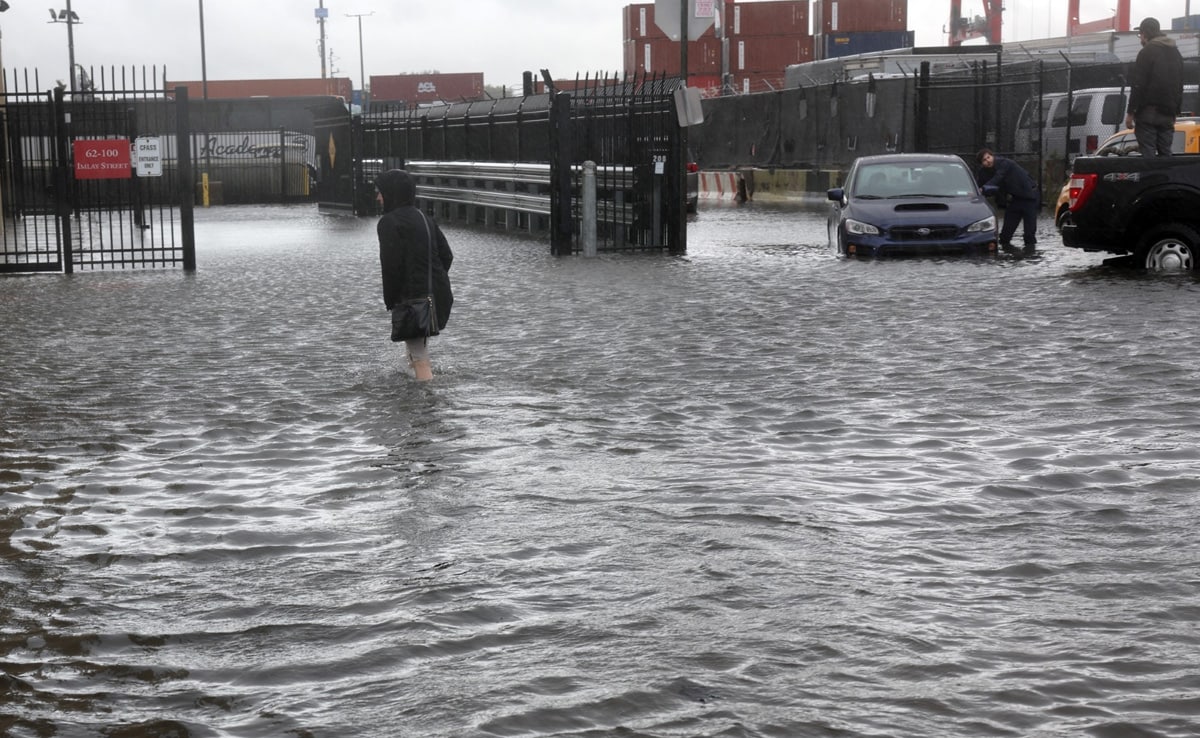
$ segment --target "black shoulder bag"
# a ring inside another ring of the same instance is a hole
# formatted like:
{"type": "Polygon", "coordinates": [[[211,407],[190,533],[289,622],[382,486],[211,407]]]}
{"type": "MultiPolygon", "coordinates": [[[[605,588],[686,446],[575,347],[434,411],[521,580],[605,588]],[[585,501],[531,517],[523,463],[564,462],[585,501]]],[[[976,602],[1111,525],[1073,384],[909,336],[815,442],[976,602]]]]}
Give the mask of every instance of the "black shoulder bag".
{"type": "Polygon", "coordinates": [[[392,324],[391,341],[396,342],[439,335],[439,330],[435,302],[433,293],[432,270],[432,262],[434,255],[432,234],[427,217],[422,213],[428,240],[428,292],[426,296],[403,301],[395,305],[391,312],[392,324]]]}

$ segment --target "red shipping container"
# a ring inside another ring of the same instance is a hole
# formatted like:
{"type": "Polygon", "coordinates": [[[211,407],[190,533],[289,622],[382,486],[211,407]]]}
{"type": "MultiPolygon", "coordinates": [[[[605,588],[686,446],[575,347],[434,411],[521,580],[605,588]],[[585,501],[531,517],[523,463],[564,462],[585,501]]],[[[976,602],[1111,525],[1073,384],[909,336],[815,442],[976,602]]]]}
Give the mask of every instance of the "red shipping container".
{"type": "Polygon", "coordinates": [[[648,37],[667,38],[655,24],[653,18],[654,8],[653,4],[626,5],[623,14],[624,36],[625,41],[642,39],[648,37]]]}
{"type": "Polygon", "coordinates": [[[418,74],[371,76],[371,100],[377,102],[402,102],[410,105],[422,103],[443,102],[451,102],[481,99],[484,94],[484,79],[482,73],[431,73],[418,74]]]}
{"type": "Polygon", "coordinates": [[[812,36],[759,36],[730,40],[730,67],[733,72],[752,71],[773,71],[779,73],[789,65],[812,61],[814,48],[812,36]]]}
{"type": "Polygon", "coordinates": [[[747,94],[784,89],[784,74],[777,72],[748,72],[732,75],[731,87],[735,93],[747,94]]]}
{"type": "Polygon", "coordinates": [[[812,10],[814,34],[872,31],[908,31],[908,21],[907,16],[908,0],[813,0],[812,10]]]}
{"type": "MultiPolygon", "coordinates": [[[[628,74],[657,74],[678,75],[680,71],[680,43],[665,38],[660,40],[626,41],[626,66],[624,71],[628,74]]],[[[714,38],[703,38],[698,41],[688,43],[688,59],[689,75],[697,74],[702,75],[720,74],[721,57],[720,52],[721,46],[719,41],[714,38]]]]}
{"type": "MultiPolygon", "coordinates": [[[[657,25],[655,19],[655,7],[653,3],[625,6],[624,11],[623,23],[624,27],[624,41],[659,40],[670,40],[667,36],[657,25]]],[[[701,36],[700,40],[716,38],[715,24],[708,27],[701,36]]]]}
{"type": "MultiPolygon", "coordinates": [[[[294,78],[288,79],[206,80],[207,94],[210,99],[238,99],[256,97],[338,96],[348,101],[352,98],[352,81],[348,78],[294,78]]],[[[190,100],[203,99],[205,85],[204,81],[173,81],[165,83],[166,89],[173,94],[174,88],[178,86],[187,87],[190,100]]]]}
{"type": "Polygon", "coordinates": [[[652,43],[648,40],[627,40],[624,44],[624,51],[623,55],[624,59],[623,73],[627,75],[640,74],[644,72],[644,55],[643,46],[652,43]]]}
{"type": "Polygon", "coordinates": [[[776,2],[728,3],[727,17],[732,16],[731,20],[727,21],[727,36],[768,36],[809,35],[809,0],[784,0],[776,2]]]}
{"type": "Polygon", "coordinates": [[[719,95],[721,86],[719,75],[695,75],[689,77],[688,83],[690,87],[698,89],[702,97],[710,97],[719,95]]]}

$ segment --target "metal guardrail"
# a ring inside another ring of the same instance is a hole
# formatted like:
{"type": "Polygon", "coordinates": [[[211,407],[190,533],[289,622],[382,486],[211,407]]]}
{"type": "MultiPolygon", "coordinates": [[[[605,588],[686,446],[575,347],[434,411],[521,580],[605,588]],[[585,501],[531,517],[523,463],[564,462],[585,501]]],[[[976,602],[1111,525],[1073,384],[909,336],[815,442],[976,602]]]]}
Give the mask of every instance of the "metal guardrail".
{"type": "MultiPolygon", "coordinates": [[[[428,200],[548,216],[551,212],[550,181],[550,164],[503,162],[464,162],[408,161],[403,167],[417,180],[417,196],[428,200]]],[[[632,167],[596,167],[596,178],[601,191],[625,192],[633,188],[634,174],[632,167]]],[[[620,204],[606,199],[599,205],[603,219],[627,224],[632,221],[632,208],[624,204],[632,199],[622,195],[620,204]]],[[[583,166],[572,166],[572,191],[578,197],[581,189],[583,166]]]]}

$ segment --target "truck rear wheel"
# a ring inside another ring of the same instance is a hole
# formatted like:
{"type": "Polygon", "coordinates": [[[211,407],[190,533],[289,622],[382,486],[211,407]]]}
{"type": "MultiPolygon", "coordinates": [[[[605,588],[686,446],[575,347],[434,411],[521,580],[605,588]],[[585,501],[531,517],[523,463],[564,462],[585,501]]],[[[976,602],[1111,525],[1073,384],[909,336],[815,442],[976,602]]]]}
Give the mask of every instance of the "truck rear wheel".
{"type": "Polygon", "coordinates": [[[1057,214],[1055,224],[1058,231],[1061,232],[1064,225],[1071,222],[1071,214],[1069,209],[1067,206],[1063,206],[1057,214]]]}
{"type": "Polygon", "coordinates": [[[1137,256],[1137,263],[1151,271],[1192,271],[1198,268],[1197,252],[1200,247],[1200,235],[1191,227],[1180,224],[1167,224],[1150,231],[1143,240],[1137,256]]]}

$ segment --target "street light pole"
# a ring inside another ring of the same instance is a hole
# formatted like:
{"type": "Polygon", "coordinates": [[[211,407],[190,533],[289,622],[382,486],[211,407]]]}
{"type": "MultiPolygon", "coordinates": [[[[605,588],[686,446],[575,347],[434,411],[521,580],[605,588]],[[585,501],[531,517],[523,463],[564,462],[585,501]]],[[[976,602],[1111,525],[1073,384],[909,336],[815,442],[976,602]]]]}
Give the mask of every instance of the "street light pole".
{"type": "Polygon", "coordinates": [[[373,14],[374,10],[368,13],[348,14],[347,17],[356,17],[358,22],[358,35],[360,58],[360,107],[365,111],[367,107],[366,103],[367,87],[367,81],[365,75],[365,68],[363,52],[362,18],[373,14]]]}
{"type": "Polygon", "coordinates": [[[325,22],[328,12],[324,7],[324,0],[319,0],[318,8],[314,11],[319,25],[319,51],[321,59],[321,79],[327,79],[325,22]]]}
{"type": "Polygon", "coordinates": [[[204,165],[201,171],[201,203],[206,208],[210,206],[209,171],[211,163],[211,148],[209,144],[208,111],[208,98],[204,9],[204,0],[199,0],[199,18],[201,53],[202,101],[201,113],[203,136],[201,144],[201,151],[204,155],[204,165]]]}
{"type": "Polygon", "coordinates": [[[74,47],[73,38],[73,25],[79,22],[78,17],[72,10],[70,0],[66,0],[66,9],[61,11],[56,15],[53,8],[49,9],[52,17],[51,23],[65,22],[67,25],[69,57],[69,88],[71,92],[76,92],[74,47]]]}
{"type": "Polygon", "coordinates": [[[205,25],[204,20],[204,0],[199,0],[199,25],[200,35],[201,57],[202,89],[202,96],[205,102],[207,102],[208,96],[206,62],[205,25]]]}

